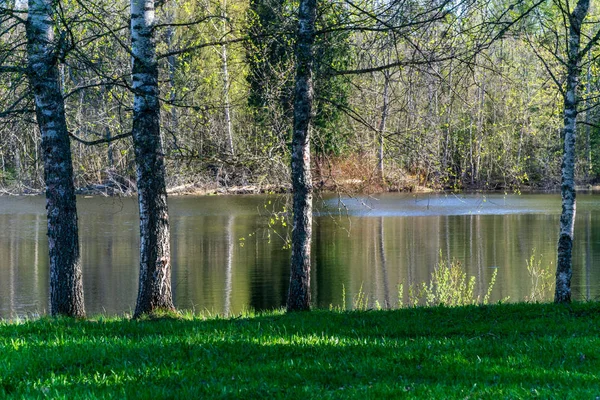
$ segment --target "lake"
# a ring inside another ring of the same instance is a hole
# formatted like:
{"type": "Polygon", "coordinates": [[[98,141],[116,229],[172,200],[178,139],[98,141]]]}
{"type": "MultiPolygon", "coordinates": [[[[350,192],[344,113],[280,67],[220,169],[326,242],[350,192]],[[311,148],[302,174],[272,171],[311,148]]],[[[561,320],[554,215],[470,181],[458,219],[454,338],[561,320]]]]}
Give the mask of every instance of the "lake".
{"type": "MultiPolygon", "coordinates": [[[[398,306],[398,285],[403,285],[402,300],[408,301],[408,286],[429,280],[433,268],[442,260],[456,259],[476,281],[475,294],[484,295],[493,272],[498,270],[491,300],[522,301],[530,294],[531,282],[527,269],[527,261],[535,250],[536,258],[554,271],[561,197],[556,194],[503,195],[499,194],[383,194],[371,197],[350,198],[326,196],[315,201],[312,284],[314,306],[321,307],[351,305],[360,292],[369,299],[370,306],[383,305],[398,306]]],[[[287,293],[290,251],[287,247],[286,197],[278,196],[238,196],[174,197],[169,199],[170,209],[174,300],[178,308],[227,314],[249,309],[263,310],[284,307],[287,293]]],[[[133,313],[137,292],[139,230],[136,198],[78,197],[78,208],[86,309],[89,315],[133,313]]],[[[44,314],[48,307],[49,280],[44,197],[0,197],[0,318],[44,314]]],[[[574,248],[573,294],[575,299],[597,299],[600,295],[600,194],[579,193],[574,248]]]]}

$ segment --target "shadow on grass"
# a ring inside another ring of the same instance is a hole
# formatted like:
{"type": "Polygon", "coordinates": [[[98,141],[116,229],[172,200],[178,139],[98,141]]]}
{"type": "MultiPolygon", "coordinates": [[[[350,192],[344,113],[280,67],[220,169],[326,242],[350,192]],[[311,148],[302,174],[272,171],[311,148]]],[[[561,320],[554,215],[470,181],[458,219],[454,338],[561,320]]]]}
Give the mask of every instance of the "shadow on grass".
{"type": "Polygon", "coordinates": [[[546,396],[563,398],[600,395],[597,385],[600,368],[599,340],[600,307],[595,304],[577,304],[569,308],[558,308],[551,305],[509,305],[455,309],[440,308],[376,312],[335,313],[322,311],[287,315],[270,315],[237,319],[132,321],[114,320],[100,322],[61,320],[44,320],[1,327],[0,394],[17,398],[24,396],[144,398],[252,397],[299,398],[396,397],[402,394],[412,397],[463,398],[467,395],[513,397],[546,396]]]}

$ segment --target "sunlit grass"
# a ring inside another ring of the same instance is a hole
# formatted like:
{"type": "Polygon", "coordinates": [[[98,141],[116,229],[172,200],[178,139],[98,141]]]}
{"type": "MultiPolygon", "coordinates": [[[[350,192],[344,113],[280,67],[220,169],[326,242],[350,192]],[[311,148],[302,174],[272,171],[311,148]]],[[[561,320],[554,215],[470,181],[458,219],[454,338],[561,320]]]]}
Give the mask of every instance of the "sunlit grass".
{"type": "Polygon", "coordinates": [[[316,311],[308,313],[249,313],[228,319],[217,316],[172,315],[138,321],[101,316],[88,320],[48,319],[0,323],[0,398],[299,398],[536,398],[595,398],[600,395],[600,303],[578,303],[567,307],[548,304],[507,304],[488,306],[413,308],[390,311],[316,311]]]}

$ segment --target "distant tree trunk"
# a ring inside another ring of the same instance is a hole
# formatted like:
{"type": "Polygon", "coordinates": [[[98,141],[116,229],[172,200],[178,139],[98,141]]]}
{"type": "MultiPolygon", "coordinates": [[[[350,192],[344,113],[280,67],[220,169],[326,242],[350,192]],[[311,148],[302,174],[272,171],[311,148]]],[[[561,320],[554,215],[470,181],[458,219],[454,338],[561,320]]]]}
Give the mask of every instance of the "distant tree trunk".
{"type": "MultiPolygon", "coordinates": [[[[223,77],[223,93],[225,105],[224,113],[227,130],[228,150],[232,156],[235,155],[235,151],[233,141],[233,133],[231,113],[229,90],[230,83],[229,80],[228,59],[227,54],[227,48],[225,44],[223,44],[221,50],[223,77]]],[[[227,1],[223,0],[223,5],[222,16],[225,21],[227,17],[226,9],[227,7],[227,1]]],[[[226,34],[226,25],[224,25],[224,34],[226,34]]]]}
{"type": "Polygon", "coordinates": [[[2,172],[3,182],[6,176],[6,168],[4,156],[4,152],[2,151],[0,151],[0,158],[2,166],[2,172]]]}
{"type": "MultiPolygon", "coordinates": [[[[105,138],[108,142],[107,143],[107,158],[109,174],[109,179],[112,179],[114,164],[114,144],[111,140],[112,135],[111,128],[108,123],[105,127],[105,138]]],[[[109,115],[109,111],[107,107],[108,102],[107,101],[107,95],[108,91],[105,87],[103,90],[102,97],[104,104],[106,115],[109,115]]]]}
{"type": "Polygon", "coordinates": [[[443,177],[448,177],[448,172],[450,160],[451,130],[451,117],[453,113],[453,96],[452,92],[453,78],[453,71],[451,63],[450,68],[448,75],[448,107],[449,109],[446,118],[446,126],[444,142],[444,149],[441,164],[441,173],[443,177]]]}
{"type": "Polygon", "coordinates": [[[21,154],[21,150],[19,144],[19,140],[14,132],[9,135],[9,147],[12,151],[14,156],[13,158],[14,162],[14,179],[18,187],[20,188],[22,184],[22,169],[21,154]]]}
{"type": "Polygon", "coordinates": [[[292,159],[291,166],[293,197],[293,221],[291,271],[289,291],[287,305],[287,311],[301,311],[310,309],[310,276],[311,254],[312,218],[312,188],[310,145],[310,123],[312,116],[313,90],[312,77],[314,37],[317,5],[316,0],[301,0],[299,7],[299,24],[296,47],[296,71],[294,101],[294,122],[292,144],[292,159]]]}
{"type": "Polygon", "coordinates": [[[591,83],[592,79],[591,70],[592,62],[591,49],[587,52],[588,59],[586,90],[587,97],[586,100],[586,111],[585,115],[586,129],[586,141],[585,145],[586,159],[586,164],[584,167],[584,174],[586,182],[588,184],[592,173],[592,169],[591,140],[591,106],[590,96],[592,96],[591,91],[591,83]]]}
{"type": "Polygon", "coordinates": [[[64,101],[61,93],[57,63],[59,55],[62,51],[60,41],[55,41],[54,32],[53,8],[54,2],[50,0],[29,0],[28,18],[26,27],[28,60],[28,75],[35,99],[37,122],[41,133],[46,191],[46,200],[50,270],[50,309],[53,316],[62,315],[74,317],[84,317],[85,313],[78,233],[78,225],[70,144],[65,116],[64,101]]]}
{"type": "MultiPolygon", "coordinates": [[[[177,56],[172,54],[167,57],[167,61],[169,74],[169,100],[172,106],[168,115],[167,125],[170,130],[172,135],[179,135],[178,107],[175,106],[177,98],[177,85],[176,80],[177,64],[177,56]]],[[[170,25],[166,27],[165,43],[169,52],[175,50],[175,27],[170,24],[174,24],[178,6],[177,0],[172,0],[169,9],[167,16],[167,23],[170,25]]]]}
{"type": "Polygon", "coordinates": [[[111,130],[108,124],[105,128],[105,137],[108,142],[109,140],[107,147],[107,156],[108,166],[111,172],[114,166],[114,145],[112,141],[111,140],[111,130]]]}
{"type": "Polygon", "coordinates": [[[572,253],[574,226],[576,211],[576,195],[574,174],[575,168],[575,153],[577,109],[579,100],[577,91],[581,66],[580,44],[582,24],[588,12],[589,6],[589,0],[579,0],[569,19],[570,24],[569,28],[567,74],[566,88],[564,94],[564,143],[561,185],[562,211],[560,221],[560,231],[559,235],[555,293],[555,303],[566,303],[571,301],[572,253]]]}
{"type": "Polygon", "coordinates": [[[378,167],[379,177],[382,184],[383,184],[385,179],[384,170],[384,136],[389,110],[389,95],[390,75],[389,71],[384,71],[384,82],[383,101],[381,118],[379,128],[379,140],[378,163],[378,167]]]}
{"type": "MultiPolygon", "coordinates": [[[[484,139],[484,130],[485,94],[486,90],[485,79],[485,73],[479,88],[478,86],[478,95],[479,93],[478,103],[477,135],[475,140],[475,144],[476,156],[472,169],[471,173],[473,185],[476,181],[479,185],[480,180],[479,175],[480,175],[481,153],[481,145],[484,139]]],[[[473,159],[473,156],[470,157],[473,159]]]]}
{"type": "Polygon", "coordinates": [[[133,124],[133,138],[136,162],[139,210],[140,214],[140,261],[139,290],[134,317],[160,310],[174,310],[171,286],[171,271],[170,244],[163,146],[160,134],[160,110],[154,26],[155,21],[154,0],[131,0],[131,24],[133,87],[134,93],[133,124]]]}

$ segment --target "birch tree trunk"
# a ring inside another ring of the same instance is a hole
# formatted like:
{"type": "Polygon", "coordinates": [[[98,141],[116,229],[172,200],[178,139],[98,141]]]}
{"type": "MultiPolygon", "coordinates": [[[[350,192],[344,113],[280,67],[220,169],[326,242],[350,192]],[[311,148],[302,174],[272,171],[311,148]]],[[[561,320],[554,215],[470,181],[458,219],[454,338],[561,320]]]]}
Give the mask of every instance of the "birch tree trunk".
{"type": "Polygon", "coordinates": [[[577,108],[579,100],[577,90],[581,66],[580,44],[581,38],[581,29],[589,8],[590,0],[579,0],[569,19],[568,55],[566,89],[564,93],[564,126],[563,131],[564,141],[561,186],[562,208],[558,246],[558,250],[555,293],[555,303],[566,303],[571,301],[572,253],[574,226],[576,211],[576,195],[574,174],[576,153],[575,154],[577,108]]]}
{"type": "Polygon", "coordinates": [[[131,0],[131,24],[133,88],[134,92],[133,125],[133,138],[136,162],[139,210],[140,216],[140,265],[138,297],[134,317],[160,310],[173,310],[171,279],[170,241],[165,176],[164,155],[160,132],[160,109],[158,83],[158,70],[156,54],[154,26],[155,22],[154,0],[131,0]]]}
{"type": "Polygon", "coordinates": [[[293,200],[293,220],[292,243],[291,272],[287,306],[287,311],[299,311],[310,310],[310,276],[311,254],[312,218],[312,185],[310,151],[310,124],[312,116],[313,91],[312,74],[313,60],[312,56],[313,50],[317,4],[316,0],[301,0],[299,7],[299,24],[296,47],[296,71],[294,101],[294,122],[292,144],[292,158],[291,165],[293,200]]]}
{"type": "Polygon", "coordinates": [[[28,16],[26,28],[28,61],[28,76],[35,98],[37,122],[41,133],[46,191],[47,226],[50,267],[50,311],[53,316],[62,315],[74,317],[84,317],[85,313],[78,233],[78,223],[70,144],[65,116],[64,101],[61,93],[57,63],[59,54],[62,50],[59,42],[55,40],[54,34],[55,26],[53,18],[53,0],[29,0],[28,16]]]}

